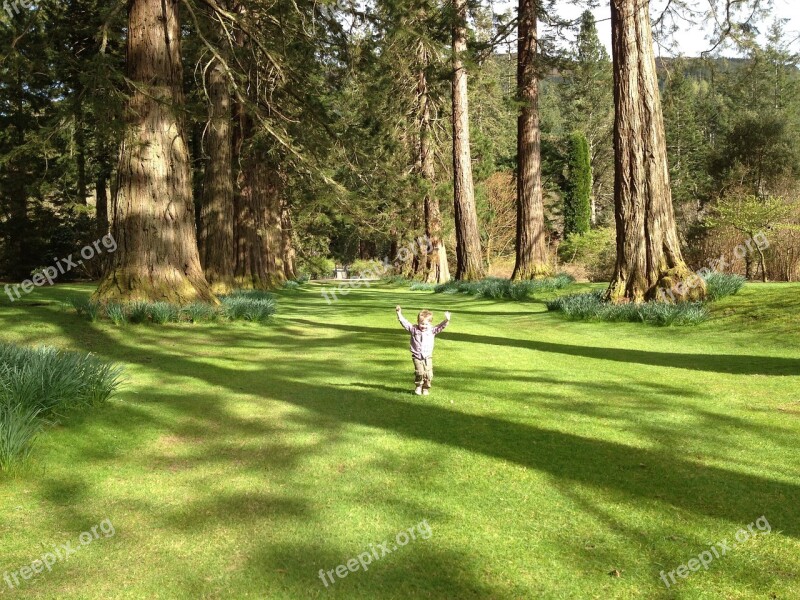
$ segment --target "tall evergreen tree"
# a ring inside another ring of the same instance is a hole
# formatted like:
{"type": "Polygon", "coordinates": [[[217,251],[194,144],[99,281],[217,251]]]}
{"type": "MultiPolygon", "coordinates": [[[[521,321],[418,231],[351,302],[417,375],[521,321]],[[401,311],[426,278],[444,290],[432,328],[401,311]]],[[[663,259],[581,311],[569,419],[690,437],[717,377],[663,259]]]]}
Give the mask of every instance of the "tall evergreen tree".
{"type": "Polygon", "coordinates": [[[517,215],[516,238],[516,261],[512,279],[529,279],[546,274],[550,271],[545,230],[541,178],[541,151],[538,100],[539,93],[537,69],[537,33],[538,0],[519,0],[518,14],[519,24],[517,63],[517,87],[519,100],[521,104],[517,127],[517,215]]]}
{"type": "MultiPolygon", "coordinates": [[[[658,297],[658,288],[670,288],[691,274],[682,256],[673,213],[663,119],[653,46],[648,1],[630,0],[611,0],[615,111],[614,139],[615,149],[615,209],[617,240],[617,256],[614,274],[608,290],[609,299],[616,302],[640,302],[658,297]]],[[[704,297],[705,287],[702,281],[684,299],[704,297]]]]}
{"type": "Polygon", "coordinates": [[[565,239],[573,233],[582,234],[589,231],[591,219],[591,207],[590,203],[592,182],[589,145],[585,135],[579,131],[575,131],[568,139],[568,151],[567,170],[564,194],[564,206],[563,210],[564,226],[563,234],[565,239]]]}
{"type": "Polygon", "coordinates": [[[564,132],[568,134],[575,131],[583,132],[589,144],[592,174],[591,218],[594,225],[598,219],[598,203],[603,207],[610,207],[613,203],[613,157],[612,136],[614,113],[612,64],[605,47],[600,40],[593,14],[587,10],[582,13],[574,52],[570,56],[564,71],[564,80],[559,86],[564,123],[564,132]]]}
{"type": "Polygon", "coordinates": [[[465,62],[467,47],[467,0],[453,0],[452,44],[453,62],[452,87],[453,166],[454,190],[454,211],[456,235],[456,255],[457,259],[456,280],[474,280],[483,277],[484,271],[474,194],[470,142],[467,74],[465,62]]]}
{"type": "Polygon", "coordinates": [[[199,300],[214,302],[215,298],[203,274],[198,252],[189,166],[189,155],[180,112],[183,106],[180,23],[177,0],[132,0],[128,7],[128,78],[134,86],[127,105],[125,134],[121,150],[112,230],[118,245],[109,269],[101,281],[94,296],[100,300],[161,300],[183,303],[199,300]]]}

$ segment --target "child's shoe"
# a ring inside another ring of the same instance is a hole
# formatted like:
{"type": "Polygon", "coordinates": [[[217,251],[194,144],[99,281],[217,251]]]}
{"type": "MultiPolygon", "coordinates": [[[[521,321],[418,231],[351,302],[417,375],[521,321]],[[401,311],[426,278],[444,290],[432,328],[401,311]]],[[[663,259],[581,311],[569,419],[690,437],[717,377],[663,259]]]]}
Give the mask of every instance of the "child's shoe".
{"type": "Polygon", "coordinates": [[[426,388],[422,390],[422,395],[429,395],[429,390],[430,389],[426,388]]]}
{"type": "Polygon", "coordinates": [[[416,395],[420,395],[423,393],[422,390],[421,386],[417,386],[414,392],[416,395]]]}

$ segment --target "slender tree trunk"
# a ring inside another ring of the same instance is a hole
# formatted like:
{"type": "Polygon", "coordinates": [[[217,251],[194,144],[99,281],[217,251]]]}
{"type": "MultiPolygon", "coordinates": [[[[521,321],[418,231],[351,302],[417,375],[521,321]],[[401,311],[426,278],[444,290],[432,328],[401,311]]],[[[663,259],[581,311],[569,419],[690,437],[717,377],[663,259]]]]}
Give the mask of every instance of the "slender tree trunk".
{"type": "MultiPolygon", "coordinates": [[[[671,290],[680,283],[689,284],[691,273],[682,258],[672,205],[663,118],[657,79],[649,13],[649,2],[645,0],[611,0],[615,112],[614,134],[615,152],[615,208],[617,239],[617,257],[614,276],[607,292],[609,299],[616,302],[634,302],[667,297],[658,290],[671,290]]],[[[705,284],[702,278],[694,278],[686,294],[673,296],[679,301],[702,298],[705,294],[705,284]]]]}
{"type": "Polygon", "coordinates": [[[202,200],[200,238],[201,260],[206,278],[215,294],[229,293],[232,289],[234,274],[234,232],[233,228],[234,214],[230,91],[227,73],[219,61],[215,60],[209,70],[208,85],[210,115],[207,139],[208,152],[209,156],[205,171],[202,200]]]}
{"type": "Polygon", "coordinates": [[[516,264],[512,275],[512,279],[530,279],[548,274],[550,270],[545,232],[541,177],[541,153],[538,96],[538,80],[536,71],[537,43],[537,0],[519,0],[519,27],[517,65],[517,78],[518,96],[522,105],[518,117],[517,146],[518,153],[517,184],[516,264]]]}
{"type": "Polygon", "coordinates": [[[135,85],[126,110],[126,129],[121,151],[113,219],[113,233],[118,246],[109,269],[101,281],[94,296],[101,300],[162,300],[179,303],[187,303],[197,300],[217,302],[202,272],[197,247],[188,153],[183,128],[178,113],[183,103],[178,0],[131,0],[128,6],[129,13],[127,59],[128,77],[135,85]]]}
{"type": "Polygon", "coordinates": [[[433,192],[433,187],[435,176],[434,154],[431,145],[431,120],[430,97],[428,91],[427,77],[425,70],[428,64],[428,57],[424,45],[420,42],[419,53],[420,69],[418,79],[419,125],[419,152],[418,163],[420,174],[424,181],[426,188],[424,199],[424,218],[428,252],[421,257],[424,263],[423,278],[427,283],[444,283],[450,280],[450,275],[445,246],[442,236],[442,218],[438,199],[433,192]]]}
{"type": "Polygon", "coordinates": [[[467,77],[463,59],[467,48],[467,0],[454,0],[453,45],[452,116],[453,124],[453,165],[454,187],[454,211],[456,234],[456,249],[457,263],[456,278],[460,280],[473,280],[483,278],[484,272],[474,195],[470,146],[467,77]]]}
{"type": "Polygon", "coordinates": [[[86,156],[85,125],[84,120],[82,90],[80,86],[75,91],[74,106],[75,128],[76,159],[77,181],[77,203],[85,206],[87,203],[87,195],[86,156]]]}
{"type": "Polygon", "coordinates": [[[281,224],[282,254],[284,273],[286,279],[293,280],[297,278],[296,265],[296,255],[292,238],[293,233],[290,210],[286,202],[281,202],[281,224]]]}

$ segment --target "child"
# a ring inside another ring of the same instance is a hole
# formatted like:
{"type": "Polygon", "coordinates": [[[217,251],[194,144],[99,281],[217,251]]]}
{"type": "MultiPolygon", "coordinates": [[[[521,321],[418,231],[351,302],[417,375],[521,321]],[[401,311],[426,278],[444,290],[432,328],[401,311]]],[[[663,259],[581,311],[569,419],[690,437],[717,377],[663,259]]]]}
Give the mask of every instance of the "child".
{"type": "Polygon", "coordinates": [[[417,324],[413,325],[403,317],[399,304],[396,308],[396,313],[399,321],[406,331],[411,334],[410,349],[415,369],[415,395],[428,395],[433,376],[432,363],[432,356],[434,345],[434,338],[449,324],[451,316],[450,312],[445,312],[445,321],[432,328],[432,313],[426,309],[418,313],[417,324]]]}

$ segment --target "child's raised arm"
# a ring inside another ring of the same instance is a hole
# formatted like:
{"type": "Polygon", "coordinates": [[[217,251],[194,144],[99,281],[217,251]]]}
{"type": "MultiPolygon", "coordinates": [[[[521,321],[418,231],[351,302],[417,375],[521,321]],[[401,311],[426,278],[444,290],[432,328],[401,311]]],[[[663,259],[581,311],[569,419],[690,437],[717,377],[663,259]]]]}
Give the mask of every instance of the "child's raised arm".
{"type": "Polygon", "coordinates": [[[448,310],[445,313],[445,320],[433,328],[432,333],[435,335],[439,334],[449,323],[451,318],[451,314],[448,310]]]}
{"type": "Polygon", "coordinates": [[[407,320],[403,317],[401,308],[398,304],[395,309],[399,321],[403,328],[410,333],[413,329],[413,325],[407,320]]]}

